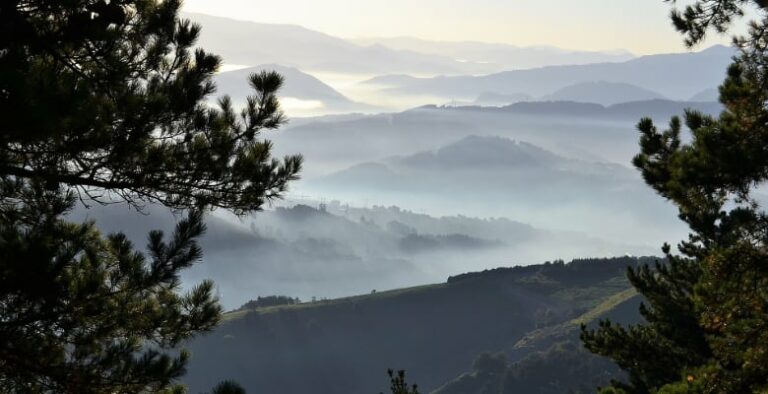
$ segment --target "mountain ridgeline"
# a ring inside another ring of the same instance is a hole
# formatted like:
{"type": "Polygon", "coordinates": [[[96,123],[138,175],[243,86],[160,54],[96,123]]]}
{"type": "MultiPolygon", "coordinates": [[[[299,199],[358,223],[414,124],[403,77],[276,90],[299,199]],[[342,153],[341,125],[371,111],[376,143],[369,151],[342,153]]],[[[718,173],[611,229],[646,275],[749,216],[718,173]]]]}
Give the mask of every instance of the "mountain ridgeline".
{"type": "Polygon", "coordinates": [[[594,81],[583,82],[567,86],[560,89],[549,95],[543,97],[542,100],[547,101],[575,101],[591,103],[595,103],[608,106],[622,103],[665,99],[662,95],[656,92],[626,83],[616,82],[594,81]]]}
{"type": "MultiPolygon", "coordinates": [[[[489,136],[470,136],[432,151],[425,151],[406,156],[394,157],[375,162],[362,163],[324,177],[305,181],[306,188],[321,195],[335,193],[349,200],[358,195],[376,195],[380,200],[405,201],[422,206],[445,204],[445,211],[470,210],[476,205],[489,207],[525,222],[548,228],[564,228],[608,239],[618,242],[622,239],[632,239],[640,243],[653,242],[658,223],[651,213],[668,210],[664,203],[645,187],[637,174],[625,165],[596,161],[574,159],[557,154],[530,143],[489,136]],[[571,221],[543,221],[544,213],[555,211],[567,212],[571,221]],[[631,220],[635,225],[629,229],[625,226],[626,220],[631,220]]],[[[492,215],[489,210],[478,215],[492,215]]]]}
{"type": "Polygon", "coordinates": [[[521,70],[513,70],[479,76],[457,76],[422,78],[400,75],[381,76],[370,79],[365,83],[381,86],[403,94],[429,94],[460,99],[472,99],[485,92],[491,92],[503,94],[524,93],[538,97],[549,94],[570,85],[600,81],[615,83],[629,84],[650,90],[671,99],[685,100],[706,88],[715,87],[725,76],[725,71],[735,53],[734,49],[723,46],[714,46],[699,52],[649,55],[622,62],[551,66],[521,70]]]}
{"type": "Polygon", "coordinates": [[[248,65],[256,59],[261,63],[278,63],[298,67],[302,69],[366,74],[377,73],[447,74],[452,75],[496,72],[514,67],[537,67],[556,64],[575,64],[597,62],[622,61],[632,58],[631,54],[624,52],[564,51],[557,48],[526,48],[478,43],[466,43],[459,45],[428,43],[422,46],[412,42],[397,42],[387,39],[376,39],[357,42],[346,40],[294,25],[257,23],[194,13],[186,13],[185,16],[202,25],[201,45],[213,48],[230,63],[248,65]],[[493,54],[494,58],[490,59],[487,54],[493,54]]]}

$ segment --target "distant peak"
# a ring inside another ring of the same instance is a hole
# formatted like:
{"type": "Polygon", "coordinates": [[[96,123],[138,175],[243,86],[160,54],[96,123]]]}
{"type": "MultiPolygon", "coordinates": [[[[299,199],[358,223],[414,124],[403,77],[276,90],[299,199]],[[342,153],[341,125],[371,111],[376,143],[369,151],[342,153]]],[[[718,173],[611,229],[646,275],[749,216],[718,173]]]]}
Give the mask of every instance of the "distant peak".
{"type": "Polygon", "coordinates": [[[507,165],[511,164],[518,165],[524,164],[533,165],[551,164],[561,159],[554,154],[533,144],[499,136],[486,136],[472,135],[440,148],[436,153],[436,157],[449,162],[473,163],[477,165],[507,165]]]}
{"type": "Polygon", "coordinates": [[[721,44],[716,44],[711,46],[700,51],[701,52],[708,52],[713,51],[711,52],[720,51],[736,51],[733,47],[721,44]]]}

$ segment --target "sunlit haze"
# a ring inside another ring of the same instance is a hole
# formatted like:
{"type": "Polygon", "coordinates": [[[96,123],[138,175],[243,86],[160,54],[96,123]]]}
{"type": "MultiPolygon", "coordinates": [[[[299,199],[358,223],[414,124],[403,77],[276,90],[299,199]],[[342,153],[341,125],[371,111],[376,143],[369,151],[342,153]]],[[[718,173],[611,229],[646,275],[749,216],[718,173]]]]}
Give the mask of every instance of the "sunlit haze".
{"type": "Polygon", "coordinates": [[[768,0],[21,0],[0,2],[0,295],[0,393],[415,394],[768,393],[768,122],[768,0]]]}
{"type": "MultiPolygon", "coordinates": [[[[553,1],[518,0],[514,1],[490,0],[330,0],[326,1],[306,0],[263,1],[239,0],[186,0],[184,10],[264,23],[294,24],[339,37],[358,39],[362,38],[407,36],[432,40],[496,42],[523,46],[550,45],[567,49],[590,50],[611,50],[624,49],[638,55],[656,53],[684,51],[685,47],[669,21],[670,5],[659,1],[617,0],[553,1]]],[[[730,42],[727,36],[714,36],[702,46],[730,42]]]]}

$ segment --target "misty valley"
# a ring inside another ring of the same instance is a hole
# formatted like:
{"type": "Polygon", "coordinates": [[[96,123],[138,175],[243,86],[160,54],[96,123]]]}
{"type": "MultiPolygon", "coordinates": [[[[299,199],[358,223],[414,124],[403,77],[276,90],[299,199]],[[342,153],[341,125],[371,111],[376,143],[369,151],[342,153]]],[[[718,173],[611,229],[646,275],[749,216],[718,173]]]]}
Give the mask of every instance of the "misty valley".
{"type": "Polygon", "coordinates": [[[346,0],[270,3],[136,0],[24,1],[0,5],[0,47],[0,119],[5,119],[0,152],[0,393],[351,394],[761,393],[768,389],[768,279],[763,262],[768,253],[768,187],[767,5],[763,1],[712,0],[559,4],[571,12],[543,12],[542,5],[427,1],[360,4],[346,0]]]}
{"type": "MultiPolygon", "coordinates": [[[[536,68],[517,72],[543,75],[517,77],[514,71],[497,75],[502,82],[487,83],[454,76],[449,81],[382,77],[357,83],[377,87],[376,96],[427,97],[421,106],[386,111],[371,102],[356,101],[298,68],[272,64],[224,72],[216,76],[218,92],[244,102],[249,87],[241,82],[251,73],[273,68],[287,78],[282,96],[321,104],[294,110],[317,115],[291,119],[287,126],[270,136],[277,157],[301,151],[307,167],[285,197],[255,215],[241,218],[215,211],[207,220],[208,231],[202,240],[205,261],[184,273],[189,284],[212,278],[227,313],[220,329],[189,344],[193,354],[188,382],[192,391],[212,386],[217,379],[227,378],[266,392],[375,393],[387,368],[405,368],[427,393],[485,393],[492,387],[520,387],[509,392],[587,392],[621,375],[618,369],[584,351],[578,341],[578,321],[594,324],[604,315],[617,317],[626,323],[639,322],[637,297],[624,277],[625,268],[646,260],[629,257],[554,265],[545,262],[621,256],[658,256],[661,243],[683,239],[686,233],[672,205],[657,196],[630,165],[638,145],[635,123],[645,115],[663,122],[689,108],[715,115],[723,109],[715,95],[692,97],[715,84],[733,51],[720,46],[702,52],[652,56],[622,62],[536,68]],[[558,368],[567,360],[585,364],[585,370],[563,370],[562,381],[543,383],[535,370],[558,368]],[[249,300],[281,295],[300,301],[292,305],[242,308],[249,300]],[[497,356],[493,372],[473,371],[472,362],[482,354],[497,356]],[[488,272],[461,284],[449,279],[473,272],[488,272]],[[532,267],[519,275],[493,270],[502,267],[532,267]],[[583,281],[569,283],[567,271],[582,270],[583,281]],[[677,78],[691,67],[699,71],[681,84],[677,78]],[[551,278],[546,272],[554,266],[565,270],[551,278]]],[[[153,206],[144,217],[126,209],[92,207],[74,214],[97,221],[105,231],[123,231],[141,243],[145,228],[172,228],[174,215],[153,206]]],[[[270,26],[240,23],[235,26],[250,37],[261,37],[270,26]]],[[[211,18],[212,30],[228,32],[233,28],[223,20],[211,18]]],[[[324,64],[325,71],[351,72],[324,64]]]]}

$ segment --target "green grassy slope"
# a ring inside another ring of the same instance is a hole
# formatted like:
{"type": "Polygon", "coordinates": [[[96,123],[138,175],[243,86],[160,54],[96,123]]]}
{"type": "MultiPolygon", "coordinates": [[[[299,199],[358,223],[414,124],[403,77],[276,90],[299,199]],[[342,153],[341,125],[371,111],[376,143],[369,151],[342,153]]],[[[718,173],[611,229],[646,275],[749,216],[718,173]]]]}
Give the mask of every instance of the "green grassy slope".
{"type": "Polygon", "coordinates": [[[624,275],[626,267],[638,264],[637,258],[575,260],[570,264],[555,263],[495,270],[452,277],[446,283],[377,293],[320,302],[233,312],[226,315],[225,321],[214,333],[189,343],[193,356],[186,382],[194,394],[223,379],[237,380],[253,393],[376,393],[386,388],[386,368],[408,369],[410,378],[427,393],[464,372],[479,353],[506,349],[514,362],[541,347],[514,347],[518,342],[534,333],[562,327],[574,327],[583,321],[608,312],[630,294],[624,275]]]}
{"type": "Polygon", "coordinates": [[[623,379],[624,375],[610,360],[592,354],[584,348],[579,338],[581,324],[594,327],[600,320],[607,319],[623,324],[640,322],[638,308],[641,297],[633,287],[604,298],[601,302],[577,317],[559,324],[548,326],[529,332],[519,340],[506,352],[491,355],[492,364],[475,361],[471,372],[463,373],[432,392],[432,394],[525,394],[595,393],[598,387],[604,386],[613,379],[623,379]],[[521,357],[516,361],[509,363],[509,355],[521,357]]]}

